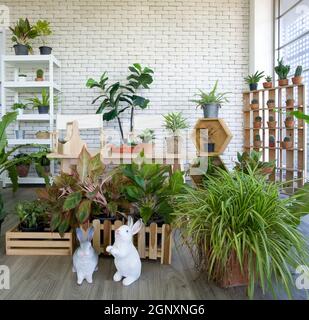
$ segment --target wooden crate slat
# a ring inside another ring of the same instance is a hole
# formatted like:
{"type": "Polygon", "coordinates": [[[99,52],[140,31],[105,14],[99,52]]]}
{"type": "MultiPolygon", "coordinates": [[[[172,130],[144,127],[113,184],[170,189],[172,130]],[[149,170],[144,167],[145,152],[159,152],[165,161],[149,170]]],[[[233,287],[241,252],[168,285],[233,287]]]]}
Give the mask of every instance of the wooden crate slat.
{"type": "Polygon", "coordinates": [[[27,240],[23,239],[25,240],[8,240],[7,243],[7,247],[12,248],[24,247],[39,248],[69,248],[70,246],[70,242],[68,241],[57,241],[45,240],[35,241],[31,240],[27,240]]]}
{"type": "Polygon", "coordinates": [[[149,259],[157,259],[157,224],[153,223],[151,223],[149,229],[149,259]]]}
{"type": "Polygon", "coordinates": [[[19,239],[17,238],[24,239],[60,239],[58,240],[66,239],[71,240],[72,236],[71,233],[65,233],[63,237],[61,237],[58,233],[44,232],[26,232],[14,231],[10,231],[9,233],[9,237],[19,239]]]}
{"type": "Polygon", "coordinates": [[[17,248],[11,249],[9,247],[6,251],[6,254],[9,255],[13,255],[38,256],[42,256],[55,255],[64,256],[71,255],[72,253],[70,249],[50,249],[46,248],[42,249],[35,248],[37,249],[32,248],[28,248],[16,249],[17,248]]]}
{"type": "Polygon", "coordinates": [[[143,225],[137,236],[138,238],[138,251],[141,258],[146,258],[146,229],[144,223],[143,225]]]}
{"type": "Polygon", "coordinates": [[[162,252],[161,259],[161,263],[164,264],[171,264],[171,253],[172,243],[172,239],[171,234],[172,236],[172,230],[170,225],[168,225],[164,224],[162,228],[162,240],[161,247],[162,245],[161,254],[162,252]]]}
{"type": "Polygon", "coordinates": [[[97,253],[99,254],[103,251],[101,251],[100,238],[100,229],[101,231],[100,221],[98,219],[94,219],[96,220],[93,220],[92,224],[94,228],[94,234],[92,242],[94,248],[97,253]]]}
{"type": "Polygon", "coordinates": [[[103,249],[105,253],[105,251],[107,246],[111,244],[111,221],[109,220],[105,220],[103,226],[104,224],[103,237],[103,249]]]}

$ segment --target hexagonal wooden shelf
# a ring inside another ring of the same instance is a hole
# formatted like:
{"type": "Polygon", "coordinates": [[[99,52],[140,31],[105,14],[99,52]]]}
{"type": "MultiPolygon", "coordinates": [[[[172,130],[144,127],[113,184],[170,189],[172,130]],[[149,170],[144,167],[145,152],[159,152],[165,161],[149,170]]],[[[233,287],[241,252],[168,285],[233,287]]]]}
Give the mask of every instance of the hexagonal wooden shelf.
{"type": "Polygon", "coordinates": [[[233,137],[231,132],[223,119],[213,118],[203,118],[198,120],[194,128],[194,133],[193,131],[192,137],[199,155],[200,156],[217,156],[222,154],[233,137]],[[199,134],[201,129],[208,129],[208,139],[206,134],[205,137],[205,142],[200,143],[203,138],[203,133],[199,134]],[[214,143],[214,151],[208,151],[208,142],[214,143]]]}

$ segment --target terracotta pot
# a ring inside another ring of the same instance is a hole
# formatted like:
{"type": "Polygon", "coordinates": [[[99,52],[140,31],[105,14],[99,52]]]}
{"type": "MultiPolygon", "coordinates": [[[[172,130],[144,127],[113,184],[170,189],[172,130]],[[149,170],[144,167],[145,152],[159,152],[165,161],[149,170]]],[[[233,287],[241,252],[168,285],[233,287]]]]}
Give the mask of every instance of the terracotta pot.
{"type": "Polygon", "coordinates": [[[286,102],[286,107],[289,108],[294,108],[295,100],[293,99],[288,99],[286,102]]]}
{"type": "Polygon", "coordinates": [[[259,108],[259,104],[250,104],[251,109],[254,110],[258,110],[259,108]]]}
{"type": "Polygon", "coordinates": [[[268,127],[272,129],[275,129],[277,124],[277,122],[275,121],[268,122],[270,121],[266,122],[268,123],[268,127]]]}
{"type": "Polygon", "coordinates": [[[274,142],[269,142],[269,147],[271,148],[275,148],[276,147],[276,143],[274,142]]]}
{"type": "Polygon", "coordinates": [[[243,272],[241,271],[241,267],[238,260],[237,256],[235,252],[233,252],[230,257],[225,267],[224,268],[224,273],[219,276],[218,283],[220,286],[224,288],[240,286],[247,286],[249,282],[248,265],[248,260],[244,258],[243,267],[243,272]]]}
{"type": "Polygon", "coordinates": [[[279,86],[287,86],[289,84],[289,80],[287,79],[281,79],[283,80],[278,80],[279,84],[279,86]]]}
{"type": "Polygon", "coordinates": [[[295,121],[293,120],[286,120],[285,123],[286,128],[288,128],[289,129],[294,128],[295,121]]]}
{"type": "Polygon", "coordinates": [[[254,147],[256,148],[260,148],[262,145],[262,141],[254,141],[254,147]]]}
{"type": "Polygon", "coordinates": [[[289,149],[293,148],[293,142],[291,141],[287,141],[289,142],[282,141],[282,143],[281,144],[283,149],[289,149]]]}
{"type": "Polygon", "coordinates": [[[112,146],[111,149],[113,153],[118,153],[122,154],[127,153],[132,153],[134,148],[133,146],[123,145],[122,145],[118,147],[116,146],[112,146]]]}
{"type": "Polygon", "coordinates": [[[29,172],[30,166],[29,164],[19,164],[21,165],[17,165],[16,168],[17,172],[19,177],[27,177],[29,172]]]}
{"type": "Polygon", "coordinates": [[[256,129],[260,129],[262,124],[260,120],[259,122],[255,122],[253,123],[253,127],[256,129]]]}
{"type": "Polygon", "coordinates": [[[35,78],[35,81],[44,81],[44,79],[42,78],[35,78]]]}
{"type": "Polygon", "coordinates": [[[263,85],[264,88],[267,89],[272,88],[273,87],[273,83],[271,82],[264,82],[263,85]]]}
{"type": "Polygon", "coordinates": [[[182,140],[180,136],[170,136],[172,137],[167,137],[166,140],[167,149],[167,153],[172,154],[180,154],[181,152],[182,144],[182,140]]]}
{"type": "Polygon", "coordinates": [[[275,103],[268,103],[267,105],[268,109],[273,110],[275,107],[275,103]]]}
{"type": "Polygon", "coordinates": [[[294,77],[293,76],[292,81],[294,85],[298,85],[302,84],[303,80],[303,77],[299,76],[298,77],[294,77]]]}

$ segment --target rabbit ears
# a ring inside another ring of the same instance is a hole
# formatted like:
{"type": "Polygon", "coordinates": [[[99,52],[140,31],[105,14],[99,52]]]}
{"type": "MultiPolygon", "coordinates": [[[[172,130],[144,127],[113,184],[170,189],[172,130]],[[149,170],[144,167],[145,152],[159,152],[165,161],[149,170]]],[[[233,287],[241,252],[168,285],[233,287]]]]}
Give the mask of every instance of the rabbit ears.
{"type": "Polygon", "coordinates": [[[90,227],[86,232],[80,228],[76,228],[76,234],[79,241],[79,242],[90,241],[92,240],[94,233],[94,228],[92,227],[90,227]]]}
{"type": "Polygon", "coordinates": [[[142,219],[139,219],[137,222],[133,223],[134,222],[132,217],[130,216],[128,216],[128,225],[131,230],[133,235],[138,233],[141,229],[143,225],[142,219]]]}

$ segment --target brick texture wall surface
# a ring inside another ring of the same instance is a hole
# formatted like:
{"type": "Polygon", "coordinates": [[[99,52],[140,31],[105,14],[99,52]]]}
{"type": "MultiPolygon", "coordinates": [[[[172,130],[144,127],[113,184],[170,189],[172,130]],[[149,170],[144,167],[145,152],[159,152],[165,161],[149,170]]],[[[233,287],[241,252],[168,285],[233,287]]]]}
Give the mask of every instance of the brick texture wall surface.
{"type": "MultiPolygon", "coordinates": [[[[106,69],[111,81],[125,79],[128,65],[137,61],[154,69],[154,82],[150,90],[144,93],[151,101],[150,108],[143,113],[148,115],[165,113],[177,110],[183,112],[193,126],[196,120],[202,116],[202,110],[197,110],[191,101],[198,88],[207,90],[219,79],[219,90],[230,92],[229,101],[220,111],[220,116],[225,119],[234,136],[224,155],[223,159],[230,165],[235,158],[237,151],[241,150],[243,139],[242,114],[242,92],[244,88],[243,77],[248,73],[249,49],[249,0],[150,0],[145,1],[135,0],[71,0],[67,1],[31,0],[26,1],[12,0],[3,2],[10,8],[11,24],[21,17],[27,17],[33,22],[39,19],[48,19],[54,32],[49,41],[55,55],[62,62],[62,113],[94,113],[97,107],[90,104],[96,93],[86,88],[85,84],[88,77],[98,78],[106,69]]],[[[8,33],[6,53],[13,54],[8,33]]],[[[89,140],[95,140],[90,132],[88,136],[89,140]]],[[[117,125],[109,122],[108,126],[117,125]]]]}

